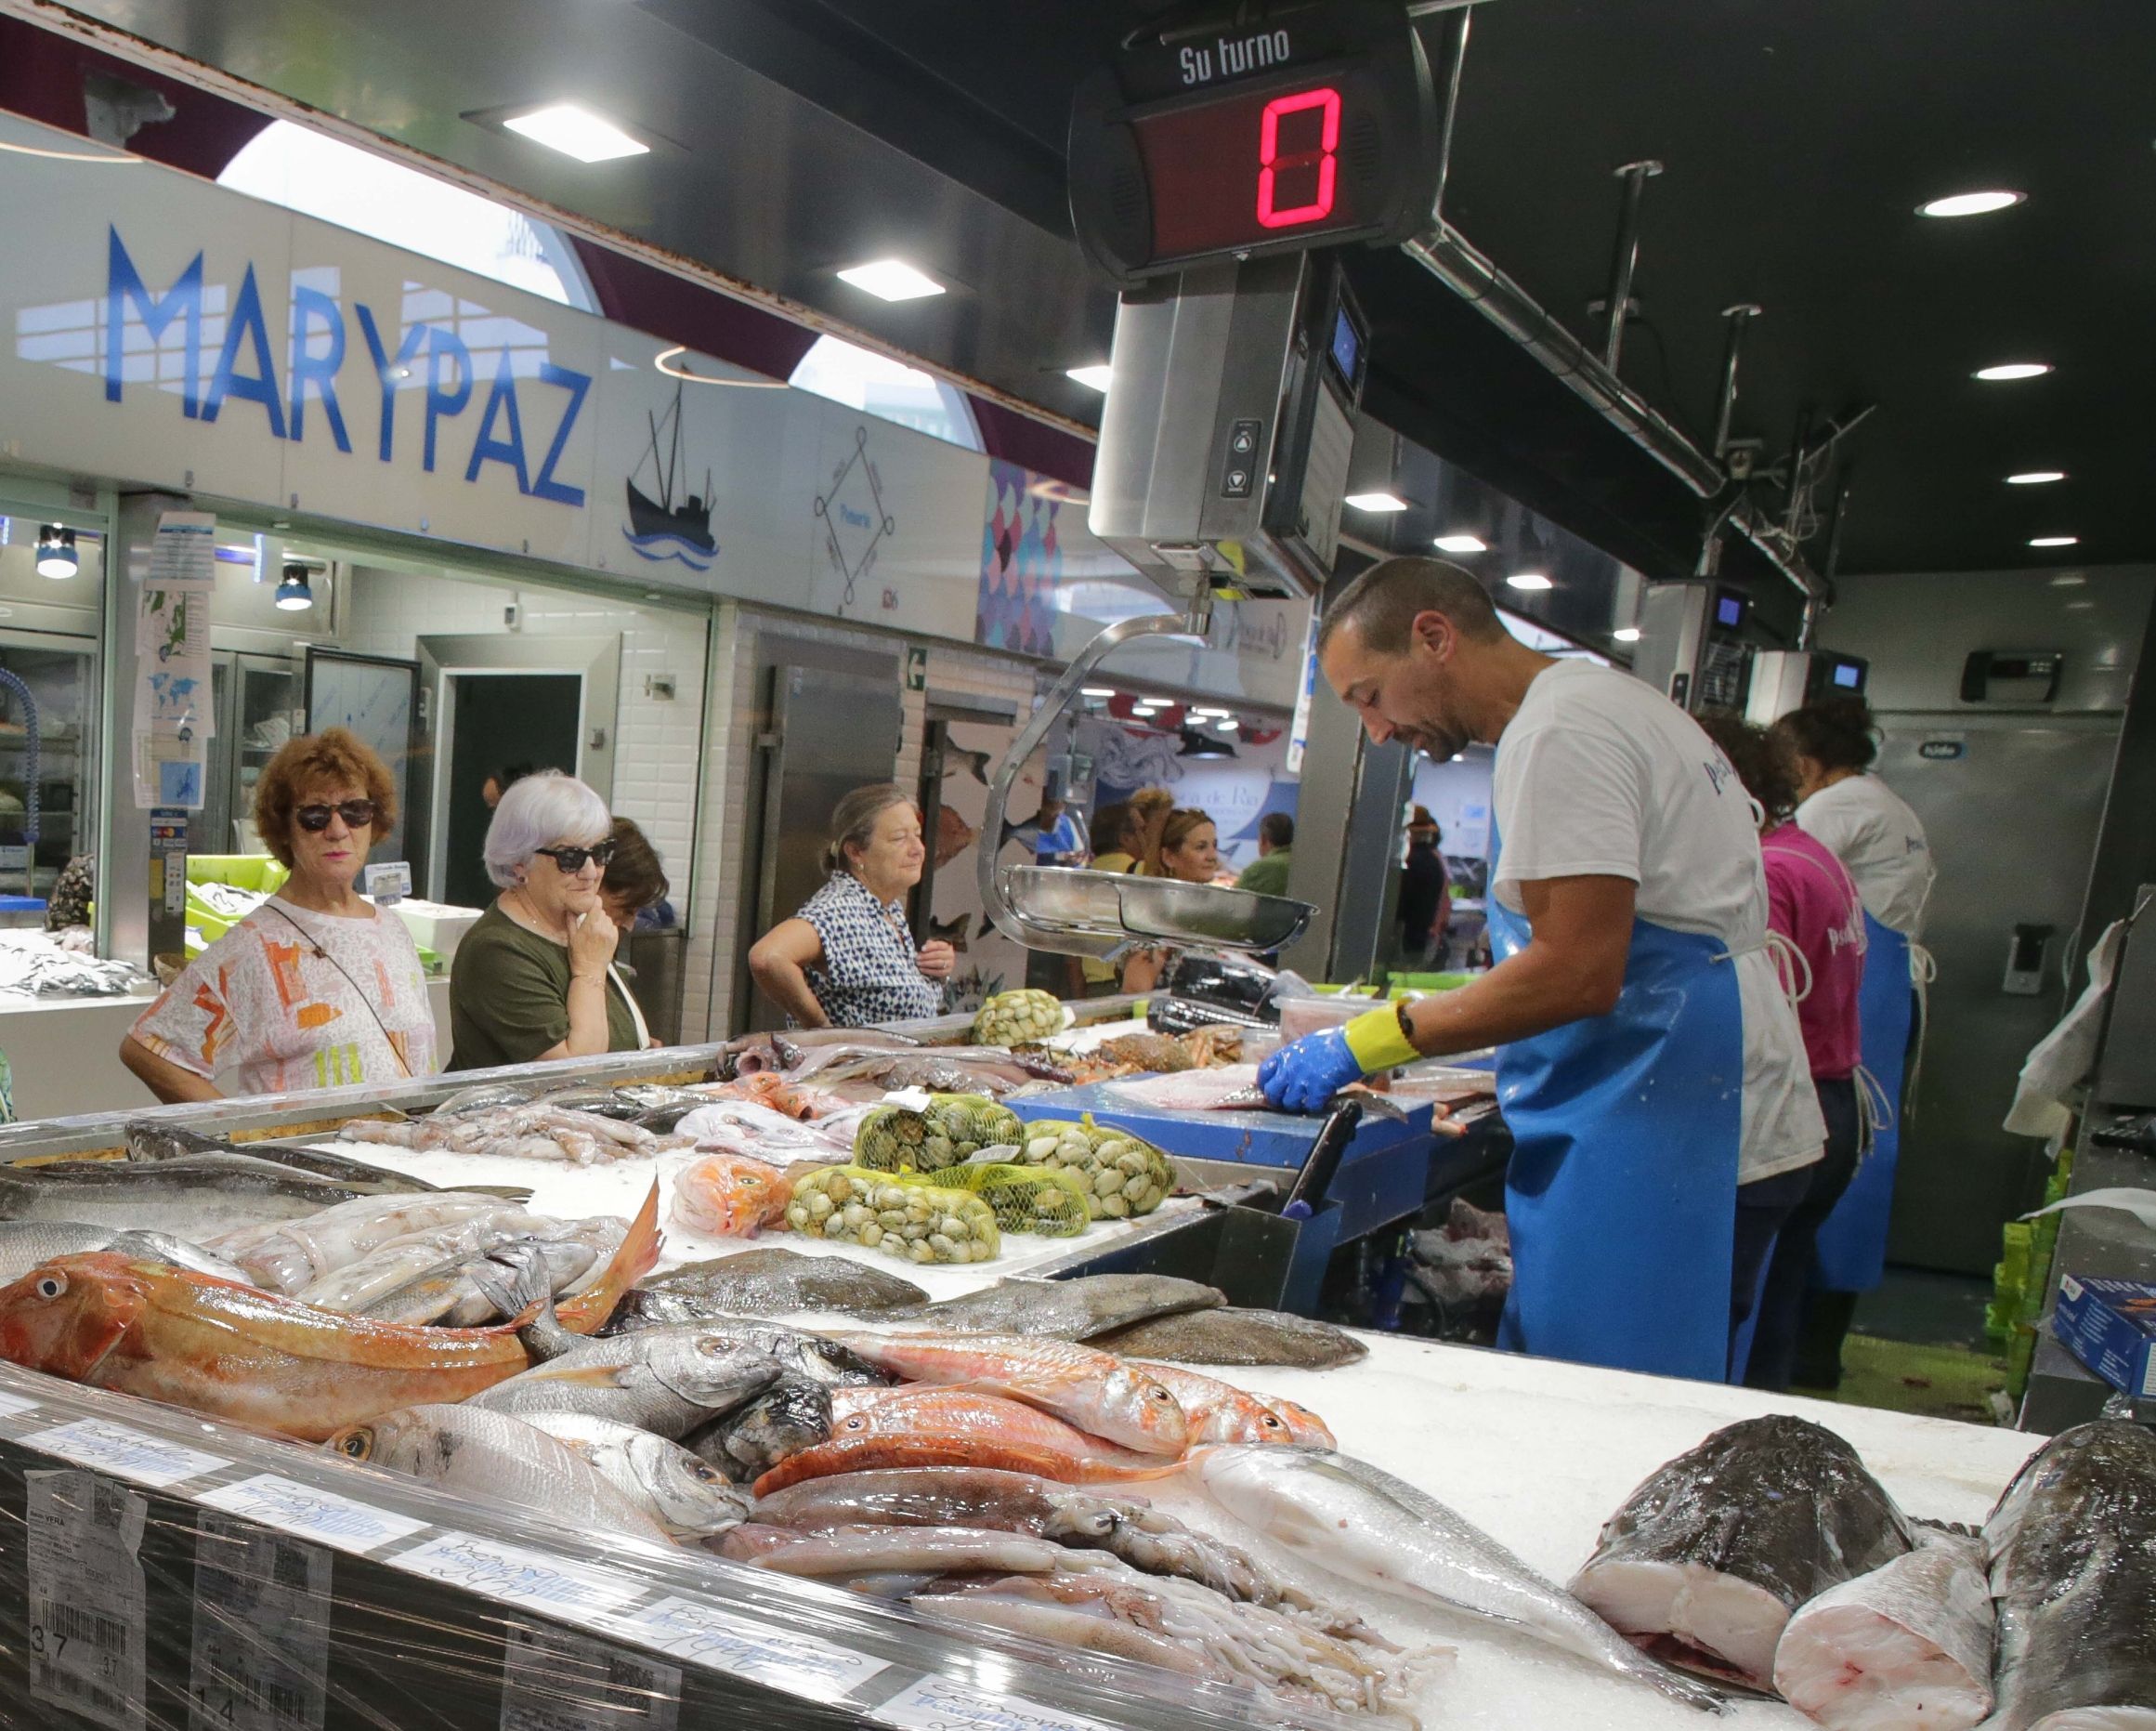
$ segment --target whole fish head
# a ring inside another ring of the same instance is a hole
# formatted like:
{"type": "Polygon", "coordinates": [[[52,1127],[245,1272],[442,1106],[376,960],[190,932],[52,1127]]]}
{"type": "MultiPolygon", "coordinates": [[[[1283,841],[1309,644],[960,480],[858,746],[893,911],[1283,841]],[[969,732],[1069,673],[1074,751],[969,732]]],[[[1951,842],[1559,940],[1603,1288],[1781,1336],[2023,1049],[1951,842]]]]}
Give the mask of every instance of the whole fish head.
{"type": "Polygon", "coordinates": [[[648,1493],[664,1525],[677,1534],[709,1534],[725,1530],[746,1519],[749,1504],[747,1496],[734,1487],[718,1469],[680,1447],[656,1436],[643,1432],[625,1445],[637,1479],[648,1493]]]}
{"type": "Polygon", "coordinates": [[[347,1426],[331,1436],[320,1447],[346,1459],[424,1477],[440,1477],[457,1445],[457,1437],[432,1417],[427,1407],[414,1407],[384,1412],[364,1423],[347,1426]]]}
{"type": "Polygon", "coordinates": [[[777,1360],[747,1346],[726,1333],[688,1331],[647,1334],[652,1345],[642,1360],[654,1379],[681,1399],[717,1412],[733,1406],[777,1380],[784,1369],[777,1360]]]}
{"type": "Polygon", "coordinates": [[[75,1381],[86,1380],[152,1305],[153,1276],[169,1271],[105,1252],[52,1259],[0,1291],[0,1357],[29,1368],[75,1381]]]}
{"type": "Polygon", "coordinates": [[[1180,1403],[1163,1383],[1130,1365],[1120,1364],[1104,1379],[1107,1410],[1117,1418],[1122,1439],[1133,1447],[1166,1455],[1181,1455],[1190,1439],[1188,1421],[1180,1403]]]}
{"type": "Polygon", "coordinates": [[[1184,1458],[1183,1466],[1196,1476],[1208,1498],[1235,1518],[1252,1529],[1291,1543],[1299,1537],[1307,1541],[1324,1537],[1328,1515],[1324,1506],[1326,1482],[1341,1477],[1321,1452],[1295,1447],[1210,1445],[1191,1450],[1184,1458]]]}

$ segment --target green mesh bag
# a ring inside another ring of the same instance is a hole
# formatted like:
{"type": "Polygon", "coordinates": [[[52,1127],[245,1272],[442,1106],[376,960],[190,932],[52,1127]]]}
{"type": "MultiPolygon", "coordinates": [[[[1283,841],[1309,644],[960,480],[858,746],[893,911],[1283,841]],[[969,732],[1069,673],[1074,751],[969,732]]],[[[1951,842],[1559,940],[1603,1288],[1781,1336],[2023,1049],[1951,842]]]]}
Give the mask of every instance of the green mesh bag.
{"type": "Polygon", "coordinates": [[[1131,1218],[1152,1213],[1173,1188],[1177,1179],[1173,1164],[1160,1150],[1127,1131],[1096,1124],[1089,1113],[1078,1121],[1037,1120],[1026,1125],[1017,1157],[1026,1164],[1073,1174],[1087,1190],[1089,1213],[1094,1218],[1131,1218]]]}
{"type": "Polygon", "coordinates": [[[934,1173],[969,1159],[985,1147],[1016,1144],[1024,1134],[1024,1125],[1013,1112],[981,1095],[936,1094],[922,1110],[889,1104],[867,1114],[860,1121],[855,1139],[855,1163],[880,1172],[908,1170],[934,1173]]]}
{"type": "Polygon", "coordinates": [[[960,1264],[991,1260],[1000,1250],[997,1214],[988,1202],[967,1191],[934,1184],[909,1174],[882,1173],[857,1166],[818,1168],[796,1179],[785,1217],[789,1227],[806,1236],[878,1250],[899,1260],[919,1264],[960,1264]]]}
{"type": "Polygon", "coordinates": [[[1083,1232],[1091,1222],[1092,1194],[1079,1175],[1071,1172],[1025,1164],[989,1161],[967,1165],[938,1174],[943,1183],[965,1187],[990,1206],[1002,1231],[1072,1238],[1083,1232]]]}

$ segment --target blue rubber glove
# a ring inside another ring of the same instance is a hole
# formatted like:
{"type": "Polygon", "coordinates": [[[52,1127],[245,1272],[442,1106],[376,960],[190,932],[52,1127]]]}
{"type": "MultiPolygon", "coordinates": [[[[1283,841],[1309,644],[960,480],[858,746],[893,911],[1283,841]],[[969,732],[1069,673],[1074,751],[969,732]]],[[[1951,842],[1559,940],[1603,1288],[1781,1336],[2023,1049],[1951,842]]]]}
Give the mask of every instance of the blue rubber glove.
{"type": "Polygon", "coordinates": [[[1264,1059],[1259,1070],[1258,1084],[1274,1108],[1307,1113],[1322,1112],[1340,1088],[1361,1080],[1365,1073],[1362,1062],[1351,1048],[1344,1028],[1337,1027],[1316,1031],[1282,1047],[1264,1059]]]}

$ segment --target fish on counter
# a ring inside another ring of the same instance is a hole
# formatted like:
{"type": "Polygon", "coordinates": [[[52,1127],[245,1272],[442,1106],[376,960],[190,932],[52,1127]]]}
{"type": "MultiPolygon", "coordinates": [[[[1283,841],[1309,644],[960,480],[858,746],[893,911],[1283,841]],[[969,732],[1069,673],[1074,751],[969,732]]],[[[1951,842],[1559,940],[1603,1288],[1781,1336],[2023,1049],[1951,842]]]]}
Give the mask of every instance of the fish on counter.
{"type": "Polygon", "coordinates": [[[1792,1612],[1825,1591],[1906,1555],[1913,1544],[1911,1525],[1845,1440],[1810,1421],[1777,1413],[1728,1425],[1651,1475],[1604,1524],[1596,1551],[1570,1583],[1575,1595],[1646,1652],[1691,1671],[1764,1691],[1771,1688],[1776,1647],[1792,1612]]]}
{"type": "Polygon", "coordinates": [[[477,1108],[445,1115],[440,1109],[424,1118],[392,1121],[359,1118],[345,1124],[338,1134],[346,1140],[418,1151],[551,1161],[587,1165],[662,1152],[664,1140],[635,1123],[620,1121],[594,1113],[553,1107],[542,1097],[529,1104],[477,1108]]]}
{"type": "Polygon", "coordinates": [[[63,1256],[107,1251],[136,1259],[159,1262],[244,1284],[249,1283],[244,1269],[202,1248],[157,1232],[124,1230],[70,1221],[0,1221],[0,1287],[12,1282],[41,1264],[63,1256]]]}
{"type": "Polygon", "coordinates": [[[507,1242],[437,1264],[364,1306],[362,1313],[381,1320],[470,1327],[510,1318],[480,1289],[480,1279],[513,1279],[525,1257],[537,1257],[543,1263],[545,1282],[558,1303],[578,1296],[601,1277],[626,1233],[627,1224],[613,1216],[596,1216],[581,1221],[560,1223],[545,1236],[507,1242]]]}
{"type": "Polygon", "coordinates": [[[291,1293],[307,1303],[339,1311],[365,1311],[374,1301],[455,1256],[467,1256],[555,1228],[557,1221],[505,1205],[498,1212],[489,1212],[389,1239],[357,1259],[327,1272],[291,1293]]]}
{"type": "Polygon", "coordinates": [[[585,1534],[638,1538],[662,1544],[672,1542],[667,1529],[575,1449],[519,1419],[462,1404],[422,1404],[382,1413],[368,1421],[341,1428],[326,1439],[325,1447],[346,1458],[412,1476],[455,1494],[514,1507],[521,1516],[534,1515],[585,1534]]]}
{"type": "Polygon", "coordinates": [[[1998,1613],[1996,1731],[2148,1731],[2156,1726],[2156,1436],[2131,1422],[2102,1419],[2060,1432],[2028,1461],[2008,1487],[1984,1527],[1992,1593],[1998,1613]]]}
{"type": "Polygon", "coordinates": [[[725,1237],[752,1237],[763,1227],[783,1221],[793,1187],[782,1172],[765,1161],[745,1153],[701,1151],[674,1175],[671,1219],[687,1230],[725,1237]]]}
{"type": "Polygon", "coordinates": [[[1089,1337],[1089,1344],[1120,1355],[1180,1364],[1231,1366],[1281,1366],[1310,1370],[1326,1370],[1353,1363],[1367,1356],[1367,1347],[1348,1331],[1317,1320],[1274,1310],[1222,1306],[1158,1317],[1089,1337]]]}
{"type": "Polygon", "coordinates": [[[1324,1421],[1310,1410],[1291,1400],[1272,1394],[1261,1394],[1255,1397],[1280,1416],[1287,1427],[1291,1443],[1300,1447],[1313,1447],[1330,1450],[1338,1448],[1335,1436],[1324,1421]]]}
{"type": "Polygon", "coordinates": [[[261,1141],[242,1144],[152,1121],[134,1121],[124,1127],[124,1157],[130,1162],[155,1163],[192,1159],[207,1155],[236,1155],[325,1178],[349,1187],[372,1187],[372,1193],[431,1191],[440,1187],[422,1179],[312,1147],[261,1141]]]}
{"type": "Polygon", "coordinates": [[[1003,1531],[960,1527],[837,1526],[812,1532],[751,1525],[728,1531],[713,1547],[723,1555],[787,1574],[809,1577],[849,1576],[895,1571],[940,1574],[950,1572],[1045,1573],[1054,1567],[1062,1553],[1056,1545],[1003,1531]]]}
{"type": "Polygon", "coordinates": [[[1061,1418],[1090,1434],[1147,1455],[1181,1455],[1190,1437],[1186,1416],[1169,1390],[1158,1380],[1111,1354],[1072,1343],[1023,1336],[973,1335],[959,1337],[916,1333],[881,1334],[856,1331],[829,1332],[826,1336],[879,1368],[915,1383],[963,1386],[1006,1397],[1061,1418]]]}
{"type": "Polygon", "coordinates": [[[928,1293],[919,1286],[897,1276],[843,1256],[813,1255],[777,1247],[763,1247],[682,1265],[638,1284],[627,1295],[611,1329],[695,1321],[716,1316],[773,1317],[814,1310],[871,1315],[927,1305],[928,1293]]]}
{"type": "Polygon", "coordinates": [[[539,1361],[473,1396],[474,1404],[517,1416],[544,1411],[576,1412],[629,1424],[676,1441],[777,1381],[784,1369],[777,1361],[743,1344],[733,1334],[688,1326],[566,1344],[542,1307],[542,1319],[525,1323],[518,1332],[520,1347],[539,1361]]]}
{"type": "Polygon", "coordinates": [[[832,1385],[798,1371],[788,1371],[770,1386],[730,1411],[690,1431],[682,1439],[684,1446],[735,1484],[750,1484],[788,1458],[829,1441],[834,1421],[832,1385]]]}
{"type": "Polygon", "coordinates": [[[533,1411],[521,1415],[522,1422],[550,1436],[581,1455],[625,1497],[678,1541],[700,1540],[730,1529],[748,1518],[749,1501],[714,1468],[678,1444],[632,1425],[577,1413],[533,1411]]]}
{"type": "Polygon", "coordinates": [[[183,1161],[149,1164],[111,1161],[66,1162],[58,1167],[10,1167],[0,1173],[0,1221],[68,1222],[163,1233],[214,1250],[211,1240],[231,1231],[312,1215],[337,1204],[362,1200],[358,1192],[300,1173],[202,1166],[183,1161]]]}
{"type": "Polygon", "coordinates": [[[481,1193],[439,1191],[422,1195],[352,1198],[295,1219],[275,1220],[218,1235],[204,1246],[245,1267],[252,1281],[268,1291],[294,1295],[361,1261],[386,1245],[419,1235],[499,1221],[533,1218],[516,1206],[481,1193]]]}
{"type": "Polygon", "coordinates": [[[1036,1336],[1078,1342],[1147,1319],[1223,1305],[1224,1294],[1209,1285],[1163,1275],[1110,1273],[1051,1279],[1011,1278],[958,1297],[913,1309],[889,1311],[882,1319],[952,1332],[1036,1336]]]}
{"type": "Polygon", "coordinates": [[[1144,1360],[1130,1360],[1133,1367],[1169,1388],[1185,1415],[1188,1447],[1218,1443],[1290,1446],[1295,1442],[1287,1422],[1265,1401],[1228,1383],[1178,1367],[1144,1360]]]}
{"type": "Polygon", "coordinates": [[[1576,1597],[1548,1580],[1457,1512],[1396,1477],[1347,1455],[1313,1449],[1215,1446],[1193,1451],[1187,1465],[1209,1499],[1239,1521],[1343,1580],[1489,1620],[1614,1674],[1633,1679],[1686,1706],[1718,1711],[1723,1698],[1717,1690],[1640,1652],[1576,1597]]]}
{"type": "Polygon", "coordinates": [[[1992,1713],[1994,1620],[1981,1541],[1972,1537],[1919,1528],[1916,1549],[1812,1599],[1792,1615],[1774,1651],[1773,1684],[1785,1699],[1831,1731],[1970,1731],[1992,1713]]]}

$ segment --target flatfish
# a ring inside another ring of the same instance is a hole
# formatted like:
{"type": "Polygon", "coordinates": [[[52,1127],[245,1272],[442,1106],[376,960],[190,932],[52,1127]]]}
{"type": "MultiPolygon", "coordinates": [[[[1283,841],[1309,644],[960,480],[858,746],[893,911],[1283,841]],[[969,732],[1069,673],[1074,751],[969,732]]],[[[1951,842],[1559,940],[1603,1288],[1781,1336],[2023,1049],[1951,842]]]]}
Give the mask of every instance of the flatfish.
{"type": "Polygon", "coordinates": [[[712,1316],[779,1316],[797,1312],[831,1310],[862,1315],[926,1305],[928,1294],[917,1284],[840,1255],[811,1255],[773,1246],[682,1265],[636,1286],[625,1298],[621,1320],[664,1324],[699,1320],[712,1316]]]}
{"type": "Polygon", "coordinates": [[[1078,1341],[1152,1318],[1222,1306],[1225,1297],[1218,1289],[1191,1280],[1152,1274],[1103,1274],[1059,1279],[1006,1279],[987,1288],[917,1309],[887,1313],[886,1320],[957,1332],[1015,1334],[1078,1341]]]}
{"type": "Polygon", "coordinates": [[[1274,1365],[1313,1370],[1338,1368],[1365,1358],[1368,1348],[1349,1332],[1324,1322],[1274,1310],[1222,1306],[1159,1317],[1090,1337],[1088,1343],[1124,1356],[1184,1364],[1250,1366],[1274,1365]]]}

